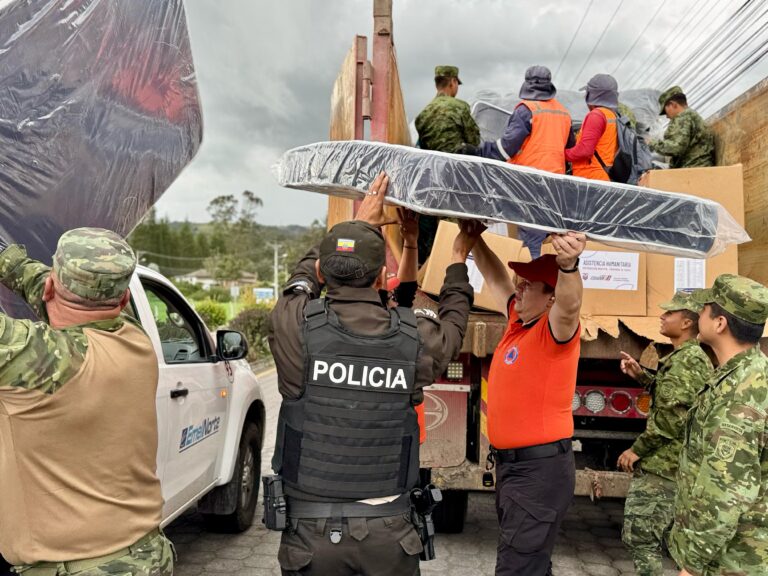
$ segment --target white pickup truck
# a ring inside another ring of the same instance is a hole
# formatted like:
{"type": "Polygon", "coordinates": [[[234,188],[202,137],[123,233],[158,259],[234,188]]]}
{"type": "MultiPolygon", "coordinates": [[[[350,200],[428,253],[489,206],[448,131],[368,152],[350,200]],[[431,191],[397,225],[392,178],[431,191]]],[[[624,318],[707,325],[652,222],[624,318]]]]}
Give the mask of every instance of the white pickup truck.
{"type": "Polygon", "coordinates": [[[159,429],[157,464],[164,499],[163,526],[196,504],[211,529],[229,532],[243,531],[252,524],[260,487],[261,451],[264,433],[265,410],[257,380],[244,358],[248,344],[239,332],[219,330],[213,338],[203,322],[185,299],[165,277],[147,267],[138,267],[130,285],[132,298],[127,312],[137,318],[151,339],[157,355],[160,375],[156,398],[159,429]]]}

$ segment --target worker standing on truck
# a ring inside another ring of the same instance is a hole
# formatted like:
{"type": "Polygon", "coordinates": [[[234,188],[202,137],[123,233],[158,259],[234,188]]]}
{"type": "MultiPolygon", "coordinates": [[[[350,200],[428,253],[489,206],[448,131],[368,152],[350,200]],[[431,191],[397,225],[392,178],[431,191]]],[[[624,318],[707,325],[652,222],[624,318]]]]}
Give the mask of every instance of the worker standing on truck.
{"type": "MultiPolygon", "coordinates": [[[[456,97],[459,87],[462,83],[459,77],[459,67],[442,65],[434,68],[434,80],[437,93],[431,102],[416,116],[415,127],[419,135],[418,146],[422,149],[453,153],[464,143],[480,144],[479,128],[471,115],[468,103],[456,97]]],[[[419,220],[418,264],[423,264],[430,255],[438,227],[439,217],[422,215],[419,220]]]]}
{"type": "Polygon", "coordinates": [[[619,105],[618,94],[618,84],[610,74],[596,74],[581,90],[586,91],[585,99],[589,110],[577,135],[575,145],[565,151],[565,159],[572,163],[572,176],[605,181],[611,181],[607,171],[613,164],[618,148],[617,118],[619,105]]]}
{"type": "Polygon", "coordinates": [[[419,433],[414,405],[423,402],[423,387],[434,382],[461,347],[473,296],[465,261],[475,239],[466,224],[454,242],[452,264],[447,268],[438,312],[384,307],[376,290],[386,284],[385,241],[379,226],[389,223],[382,209],[389,179],[383,173],[375,179],[354,220],[338,224],[298,264],[272,314],[269,342],[277,367],[278,385],[282,397],[273,467],[282,476],[287,502],[288,523],[278,555],[283,574],[406,576],[417,575],[422,544],[411,521],[409,492],[416,487],[419,474],[419,433]],[[324,284],[327,288],[326,298],[319,298],[324,284]]]}
{"type": "MultiPolygon", "coordinates": [[[[520,102],[515,108],[500,139],[484,142],[478,147],[469,142],[459,150],[463,154],[472,154],[560,174],[565,174],[565,148],[573,144],[572,136],[571,117],[567,110],[556,98],[556,88],[552,82],[551,73],[547,66],[530,66],[526,71],[524,81],[519,92],[520,102]]],[[[518,227],[519,236],[535,260],[540,254],[542,244],[548,233],[530,228],[518,227]]]]}
{"type": "Polygon", "coordinates": [[[651,150],[660,154],[670,157],[670,168],[686,168],[715,166],[715,153],[714,136],[711,130],[697,112],[688,107],[687,99],[680,86],[673,86],[661,94],[659,98],[660,108],[660,115],[665,115],[671,120],[662,139],[650,143],[651,150]]]}
{"type": "Polygon", "coordinates": [[[575,486],[575,464],[572,450],[573,422],[571,404],[576,385],[576,378],[580,349],[580,312],[583,288],[578,265],[587,240],[582,233],[552,234],[552,243],[557,255],[547,254],[529,263],[509,262],[518,276],[513,283],[504,265],[481,238],[477,240],[472,253],[476,264],[495,299],[508,310],[508,326],[495,351],[489,372],[487,404],[488,434],[496,467],[496,504],[500,527],[496,568],[496,576],[519,575],[542,576],[551,574],[551,556],[559,527],[572,500],[575,486]]]}
{"type": "Polygon", "coordinates": [[[768,563],[768,406],[768,358],[761,352],[759,344],[768,316],[768,288],[750,279],[732,274],[721,274],[710,289],[701,291],[694,297],[704,306],[699,319],[699,340],[711,346],[719,364],[689,412],[677,478],[678,490],[675,504],[674,523],[669,539],[670,553],[681,569],[680,575],[725,575],[756,576],[765,574],[768,563]]]}
{"type": "Polygon", "coordinates": [[[79,573],[97,576],[111,574],[169,576],[174,570],[170,543],[159,530],[163,501],[156,469],[158,430],[155,396],[158,383],[158,361],[150,339],[137,323],[121,312],[131,299],[128,286],[137,262],[133,251],[119,235],[103,229],[79,228],[62,234],[50,268],[27,257],[24,247],[15,244],[0,252],[0,281],[28,302],[41,321],[19,320],[0,314],[0,411],[0,477],[4,480],[0,500],[0,553],[26,576],[52,576],[79,573]]]}
{"type": "Polygon", "coordinates": [[[618,459],[618,467],[625,472],[635,473],[625,502],[623,540],[632,553],[635,569],[639,576],[659,576],[663,575],[662,558],[662,546],[672,524],[676,489],[676,477],[688,411],[712,373],[712,364],[697,340],[699,315],[702,305],[684,292],[677,292],[670,301],[660,304],[663,310],[660,333],[672,341],[673,351],[659,360],[658,370],[654,374],[642,368],[634,358],[622,352],[621,371],[645,386],[652,396],[651,408],[647,418],[646,429],[618,459]]]}

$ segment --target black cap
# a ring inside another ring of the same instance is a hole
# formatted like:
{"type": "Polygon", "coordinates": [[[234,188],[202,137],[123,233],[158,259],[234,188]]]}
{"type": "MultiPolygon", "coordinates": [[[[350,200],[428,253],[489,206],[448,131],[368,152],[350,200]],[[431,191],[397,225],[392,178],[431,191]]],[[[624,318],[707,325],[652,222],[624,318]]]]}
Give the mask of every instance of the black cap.
{"type": "Polygon", "coordinates": [[[385,263],[385,240],[380,230],[362,221],[346,221],[335,225],[320,243],[320,269],[325,276],[329,276],[339,280],[361,278],[371,272],[379,271],[385,263]],[[327,262],[330,257],[339,257],[353,259],[357,265],[349,272],[341,276],[332,270],[327,268],[327,262]]]}

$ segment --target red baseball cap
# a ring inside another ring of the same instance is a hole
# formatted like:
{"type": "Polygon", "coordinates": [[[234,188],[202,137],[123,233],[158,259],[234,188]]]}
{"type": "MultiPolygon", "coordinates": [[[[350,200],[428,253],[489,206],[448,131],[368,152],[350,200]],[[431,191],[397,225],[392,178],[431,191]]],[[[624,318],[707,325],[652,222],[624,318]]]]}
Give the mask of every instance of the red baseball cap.
{"type": "Polygon", "coordinates": [[[517,275],[531,282],[540,281],[555,289],[559,272],[559,267],[556,261],[556,256],[552,254],[545,254],[530,262],[516,262],[512,261],[508,262],[508,266],[515,271],[517,275]]]}

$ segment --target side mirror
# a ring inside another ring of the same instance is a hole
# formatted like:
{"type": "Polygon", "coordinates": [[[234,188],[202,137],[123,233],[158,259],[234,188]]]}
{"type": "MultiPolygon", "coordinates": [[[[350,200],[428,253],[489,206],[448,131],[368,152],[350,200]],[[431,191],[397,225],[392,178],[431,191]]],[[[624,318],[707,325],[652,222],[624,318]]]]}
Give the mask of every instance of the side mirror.
{"type": "Polygon", "coordinates": [[[238,360],[246,357],[248,350],[248,344],[246,338],[242,333],[232,330],[219,330],[216,332],[217,348],[217,354],[219,358],[226,361],[233,360],[238,360]]]}

